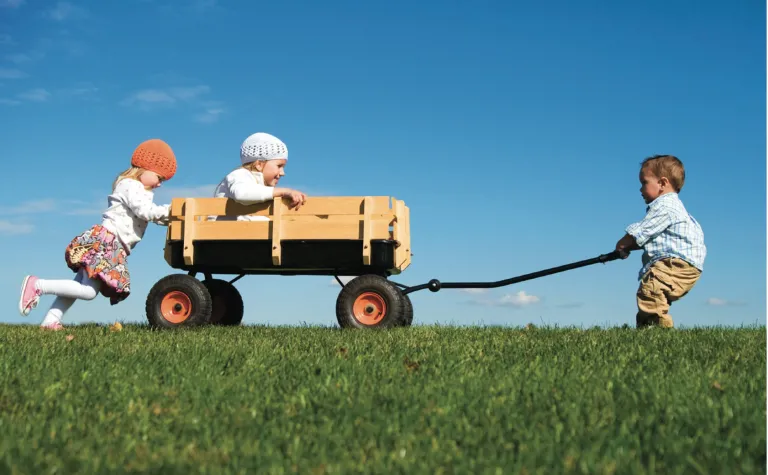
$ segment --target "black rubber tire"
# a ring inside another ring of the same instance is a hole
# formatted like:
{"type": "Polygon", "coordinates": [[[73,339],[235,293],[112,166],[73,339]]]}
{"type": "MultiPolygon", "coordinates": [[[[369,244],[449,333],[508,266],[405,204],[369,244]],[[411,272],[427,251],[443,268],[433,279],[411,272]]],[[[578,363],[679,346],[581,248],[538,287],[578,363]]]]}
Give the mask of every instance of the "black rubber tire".
{"type": "Polygon", "coordinates": [[[414,312],[412,302],[408,295],[402,294],[402,296],[404,303],[404,309],[403,316],[401,322],[401,326],[406,327],[410,327],[412,324],[414,316],[414,312]]]}
{"type": "Polygon", "coordinates": [[[211,324],[222,326],[236,326],[241,324],[244,314],[244,305],[242,297],[238,290],[230,282],[220,279],[207,279],[202,282],[209,291],[212,301],[212,305],[211,324]]]}
{"type": "Polygon", "coordinates": [[[375,275],[364,275],[355,278],[346,284],[339,294],[336,304],[336,314],[338,322],[341,328],[391,328],[402,326],[404,316],[408,304],[399,288],[381,276],[375,275]],[[367,292],[374,293],[384,300],[387,309],[382,319],[375,324],[364,324],[355,317],[354,310],[354,303],[359,296],[367,292]]]}
{"type": "Polygon", "coordinates": [[[209,324],[212,311],[212,300],[209,292],[204,284],[194,277],[184,274],[173,274],[160,279],[150,290],[146,300],[145,309],[149,325],[154,328],[165,329],[200,326],[209,324]],[[161,305],[164,298],[170,293],[176,291],[181,292],[189,299],[191,306],[190,316],[180,323],[175,323],[168,320],[163,316],[161,305]]]}

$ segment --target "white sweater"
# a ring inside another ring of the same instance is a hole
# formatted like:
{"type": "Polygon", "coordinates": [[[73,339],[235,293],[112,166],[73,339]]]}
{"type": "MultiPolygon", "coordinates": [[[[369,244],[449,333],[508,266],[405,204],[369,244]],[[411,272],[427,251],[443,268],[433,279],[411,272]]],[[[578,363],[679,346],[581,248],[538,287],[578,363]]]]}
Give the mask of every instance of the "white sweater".
{"type": "MultiPolygon", "coordinates": [[[[218,198],[225,197],[246,205],[264,202],[273,199],[274,187],[264,185],[263,173],[257,172],[252,172],[244,168],[238,168],[230,173],[219,183],[214,192],[214,197],[218,198]]],[[[243,216],[239,216],[235,219],[241,221],[267,221],[270,219],[265,216],[254,216],[247,215],[243,216]]],[[[217,216],[219,217],[209,217],[209,220],[234,220],[234,217],[217,216]]]]}
{"type": "Polygon", "coordinates": [[[102,225],[117,236],[129,254],[138,242],[143,238],[148,222],[164,225],[168,224],[170,205],[156,205],[153,201],[154,193],[145,189],[143,184],[137,180],[127,178],[120,181],[114,191],[108,198],[108,208],[102,215],[103,220],[102,225]]]}

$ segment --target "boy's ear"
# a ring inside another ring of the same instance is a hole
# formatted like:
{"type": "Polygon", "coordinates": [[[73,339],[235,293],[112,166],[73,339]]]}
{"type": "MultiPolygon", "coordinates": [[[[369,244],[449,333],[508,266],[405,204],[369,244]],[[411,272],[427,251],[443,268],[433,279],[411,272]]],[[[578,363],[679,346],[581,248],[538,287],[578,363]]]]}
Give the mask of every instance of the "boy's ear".
{"type": "Polygon", "coordinates": [[[659,184],[663,187],[671,187],[671,184],[667,177],[662,176],[659,180],[659,184]]]}

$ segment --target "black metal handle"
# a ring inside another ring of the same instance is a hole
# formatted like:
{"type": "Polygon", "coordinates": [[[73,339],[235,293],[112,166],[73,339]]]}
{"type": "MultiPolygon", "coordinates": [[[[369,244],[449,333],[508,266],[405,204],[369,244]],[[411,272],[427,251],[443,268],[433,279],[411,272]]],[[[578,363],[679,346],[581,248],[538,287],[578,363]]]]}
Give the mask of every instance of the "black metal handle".
{"type": "Polygon", "coordinates": [[[618,250],[596,257],[564,265],[535,272],[503,280],[491,282],[448,282],[442,283],[436,279],[432,279],[428,283],[410,287],[400,286],[404,288],[403,293],[406,294],[421,290],[428,289],[433,292],[446,288],[458,289],[479,288],[494,288],[501,287],[561,272],[600,263],[604,263],[622,258],[618,250]]]}

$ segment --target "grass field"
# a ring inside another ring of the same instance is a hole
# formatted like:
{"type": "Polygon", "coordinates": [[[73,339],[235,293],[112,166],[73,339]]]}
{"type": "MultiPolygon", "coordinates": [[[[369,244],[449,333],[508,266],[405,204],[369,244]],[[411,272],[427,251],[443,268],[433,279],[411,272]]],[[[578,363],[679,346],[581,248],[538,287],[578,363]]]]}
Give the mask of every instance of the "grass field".
{"type": "Polygon", "coordinates": [[[634,330],[415,327],[393,331],[343,331],[331,328],[212,328],[175,332],[154,332],[144,327],[128,325],[115,333],[106,326],[77,326],[60,333],[42,332],[35,327],[0,326],[0,472],[5,473],[265,473],[590,473],[766,473],[766,327],[748,329],[634,330]]]}

